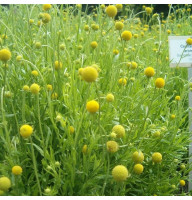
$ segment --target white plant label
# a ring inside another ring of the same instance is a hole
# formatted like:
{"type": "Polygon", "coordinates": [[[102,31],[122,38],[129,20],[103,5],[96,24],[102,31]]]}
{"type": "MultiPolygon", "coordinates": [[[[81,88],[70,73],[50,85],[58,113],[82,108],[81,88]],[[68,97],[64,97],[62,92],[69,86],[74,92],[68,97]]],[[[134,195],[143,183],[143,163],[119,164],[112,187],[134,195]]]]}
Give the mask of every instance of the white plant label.
{"type": "Polygon", "coordinates": [[[178,67],[176,66],[183,67],[191,67],[192,65],[192,45],[187,45],[186,40],[190,37],[192,38],[192,36],[169,36],[168,38],[169,42],[169,53],[170,67],[178,67]]]}

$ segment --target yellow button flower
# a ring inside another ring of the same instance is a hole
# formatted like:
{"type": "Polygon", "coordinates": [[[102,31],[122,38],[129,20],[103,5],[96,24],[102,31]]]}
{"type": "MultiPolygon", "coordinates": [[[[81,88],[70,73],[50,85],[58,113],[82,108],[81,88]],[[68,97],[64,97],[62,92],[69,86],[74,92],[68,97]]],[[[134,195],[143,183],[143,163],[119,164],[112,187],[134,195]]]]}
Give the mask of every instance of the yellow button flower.
{"type": "Polygon", "coordinates": [[[192,45],[192,38],[188,38],[186,41],[186,42],[188,45],[192,45]]]}
{"type": "Polygon", "coordinates": [[[34,70],[30,73],[34,76],[38,76],[38,71],[34,70]]]}
{"type": "Polygon", "coordinates": [[[19,166],[14,166],[12,169],[12,173],[15,175],[21,175],[22,173],[22,168],[19,166]]]}
{"type": "Polygon", "coordinates": [[[148,15],[150,15],[152,13],[152,9],[150,7],[146,7],[145,10],[148,15]]]}
{"type": "Polygon", "coordinates": [[[97,112],[99,109],[99,103],[97,101],[93,100],[89,101],[88,101],[86,105],[86,108],[88,112],[93,113],[97,112]]]}
{"type": "Polygon", "coordinates": [[[113,178],[118,182],[120,182],[125,181],[128,177],[128,171],[126,167],[122,165],[117,165],[117,166],[113,168],[112,173],[113,178]]]}
{"type": "Polygon", "coordinates": [[[144,74],[149,78],[153,76],[154,76],[155,72],[154,68],[150,67],[148,67],[144,70],[144,74]]]}
{"type": "Polygon", "coordinates": [[[118,11],[122,10],[123,6],[122,4],[116,4],[116,7],[118,11]]]}
{"type": "Polygon", "coordinates": [[[57,70],[62,69],[62,62],[56,61],[55,62],[55,69],[57,70]]]}
{"type": "Polygon", "coordinates": [[[114,101],[114,95],[110,93],[108,94],[107,94],[106,98],[107,102],[111,102],[114,101]]]}
{"type": "Polygon", "coordinates": [[[139,151],[135,151],[132,155],[132,160],[136,163],[142,163],[144,160],[144,156],[142,152],[141,151],[137,152],[139,151]]]}
{"type": "Polygon", "coordinates": [[[182,187],[185,186],[185,181],[184,180],[180,180],[180,184],[182,187]]]}
{"type": "Polygon", "coordinates": [[[136,174],[141,174],[142,173],[144,169],[143,165],[139,164],[134,165],[134,168],[133,169],[136,174]]]}
{"type": "Polygon", "coordinates": [[[89,66],[87,67],[86,67],[82,70],[81,74],[84,81],[85,80],[87,82],[92,82],[96,81],[96,80],[98,76],[98,71],[94,68],[96,67],[89,66]]]}
{"type": "Polygon", "coordinates": [[[85,154],[87,153],[88,147],[87,145],[84,145],[82,149],[82,153],[85,154]]]}
{"type": "Polygon", "coordinates": [[[6,61],[10,60],[11,56],[11,52],[7,49],[4,49],[0,50],[0,60],[4,62],[8,62],[6,61]]]}
{"type": "Polygon", "coordinates": [[[122,85],[126,85],[127,81],[126,78],[120,78],[118,81],[119,84],[122,85]]]}
{"type": "Polygon", "coordinates": [[[115,6],[111,5],[110,5],[106,8],[106,12],[109,17],[115,17],[117,14],[117,8],[115,6]]]}
{"type": "Polygon", "coordinates": [[[112,132],[116,133],[116,137],[118,138],[121,138],[125,136],[125,130],[123,126],[121,125],[115,125],[112,130],[112,132]]]}
{"type": "Polygon", "coordinates": [[[29,91],[29,86],[28,85],[24,85],[23,88],[24,91],[29,91]]]}
{"type": "Polygon", "coordinates": [[[31,93],[36,94],[38,94],[40,90],[40,86],[37,84],[35,83],[31,85],[30,88],[31,93]]]}
{"type": "Polygon", "coordinates": [[[175,100],[180,101],[181,97],[180,96],[176,96],[175,99],[175,100]]]}
{"type": "Polygon", "coordinates": [[[5,177],[1,177],[0,180],[0,190],[5,191],[7,191],[11,186],[11,182],[9,178],[5,177]]]}
{"type": "Polygon", "coordinates": [[[99,44],[95,41],[92,41],[94,42],[90,42],[92,43],[90,44],[93,49],[95,49],[98,45],[99,44]]]}
{"type": "Polygon", "coordinates": [[[121,35],[122,39],[128,41],[132,38],[132,33],[129,31],[123,31],[121,35]]]}
{"type": "Polygon", "coordinates": [[[43,10],[46,11],[50,9],[51,9],[52,5],[50,4],[43,4],[43,10]]]}
{"type": "Polygon", "coordinates": [[[47,13],[43,13],[43,17],[42,20],[44,24],[45,22],[45,24],[49,22],[51,20],[51,16],[47,13]]]}
{"type": "Polygon", "coordinates": [[[119,147],[117,142],[113,141],[108,141],[106,145],[107,147],[107,151],[111,153],[113,153],[117,152],[119,147]]]}
{"type": "Polygon", "coordinates": [[[124,24],[120,21],[119,21],[115,23],[115,29],[118,30],[122,30],[124,26],[124,24]]]}
{"type": "Polygon", "coordinates": [[[47,90],[50,91],[54,90],[53,89],[52,85],[48,84],[47,86],[47,90]]]}
{"type": "Polygon", "coordinates": [[[161,153],[157,152],[153,153],[152,157],[152,161],[155,163],[161,163],[162,159],[162,157],[161,153]]]}
{"type": "Polygon", "coordinates": [[[70,134],[73,134],[75,131],[74,127],[72,126],[69,127],[70,134]]]}
{"type": "Polygon", "coordinates": [[[165,85],[165,80],[162,78],[157,78],[155,82],[155,86],[158,88],[163,88],[165,85]]]}
{"type": "Polygon", "coordinates": [[[23,138],[27,138],[30,137],[33,132],[33,128],[29,125],[22,125],[20,129],[20,133],[23,138]]]}

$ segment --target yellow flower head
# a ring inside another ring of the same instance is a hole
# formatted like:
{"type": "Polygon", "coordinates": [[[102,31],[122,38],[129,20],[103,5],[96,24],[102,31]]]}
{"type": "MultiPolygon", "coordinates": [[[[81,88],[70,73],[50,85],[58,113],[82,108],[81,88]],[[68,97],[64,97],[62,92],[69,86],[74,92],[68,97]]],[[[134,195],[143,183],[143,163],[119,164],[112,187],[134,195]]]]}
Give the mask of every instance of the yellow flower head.
{"type": "Polygon", "coordinates": [[[51,190],[50,188],[47,188],[43,191],[47,194],[50,194],[51,190]]]}
{"type": "Polygon", "coordinates": [[[22,168],[19,166],[14,166],[12,169],[12,173],[15,175],[21,175],[22,173],[22,168]]]}
{"type": "Polygon", "coordinates": [[[75,131],[74,127],[72,126],[69,127],[70,134],[73,134],[75,131]]]}
{"type": "Polygon", "coordinates": [[[180,180],[180,184],[182,187],[185,186],[185,181],[184,180],[180,180]]]}
{"type": "Polygon", "coordinates": [[[7,39],[9,37],[5,34],[3,34],[2,37],[2,39],[7,39]]]}
{"type": "Polygon", "coordinates": [[[99,7],[102,9],[106,8],[105,7],[105,5],[103,4],[99,7]]]}
{"type": "Polygon", "coordinates": [[[154,76],[155,72],[154,68],[150,67],[148,67],[144,70],[144,74],[148,77],[150,78],[150,77],[154,76]]]}
{"type": "Polygon", "coordinates": [[[181,97],[180,96],[176,96],[175,99],[175,100],[180,101],[181,97]]]}
{"type": "Polygon", "coordinates": [[[28,85],[24,85],[23,88],[24,91],[29,91],[29,86],[28,85]]]}
{"type": "Polygon", "coordinates": [[[39,27],[43,24],[42,21],[38,21],[37,23],[37,27],[38,25],[39,27]]]}
{"type": "Polygon", "coordinates": [[[128,177],[128,171],[126,167],[122,165],[117,165],[117,166],[113,168],[112,173],[112,175],[115,180],[115,181],[120,182],[125,181],[128,177]]]}
{"type": "Polygon", "coordinates": [[[180,28],[181,28],[181,24],[178,24],[177,27],[180,28]]]}
{"type": "Polygon", "coordinates": [[[11,186],[11,182],[9,178],[5,177],[1,177],[0,180],[0,190],[5,191],[7,191],[11,186]]]}
{"type": "Polygon", "coordinates": [[[116,4],[116,7],[118,11],[122,10],[123,6],[122,4],[116,4]]]}
{"type": "Polygon", "coordinates": [[[108,141],[107,144],[107,151],[111,153],[113,153],[117,152],[119,147],[117,142],[113,141],[108,141]]]}
{"type": "Polygon", "coordinates": [[[172,114],[171,117],[171,119],[175,119],[176,117],[176,115],[172,114]]]}
{"type": "Polygon", "coordinates": [[[121,125],[115,125],[112,130],[112,132],[116,133],[117,138],[121,138],[125,136],[125,130],[123,126],[121,125]]]}
{"type": "Polygon", "coordinates": [[[153,136],[157,138],[160,137],[160,133],[161,135],[160,131],[157,131],[153,133],[153,136]]]}
{"type": "Polygon", "coordinates": [[[131,69],[136,69],[138,65],[136,62],[132,61],[131,64],[131,69]]]}
{"type": "Polygon", "coordinates": [[[114,95],[110,93],[108,94],[107,94],[106,98],[107,102],[111,102],[114,101],[114,95]]]}
{"type": "Polygon", "coordinates": [[[89,101],[88,101],[86,105],[86,108],[88,112],[93,113],[97,112],[99,109],[99,103],[97,101],[93,100],[89,101]]]}
{"type": "Polygon", "coordinates": [[[186,42],[188,45],[192,45],[192,38],[188,38],[186,41],[186,42]]]}
{"type": "Polygon", "coordinates": [[[89,66],[87,67],[86,67],[83,69],[81,74],[84,81],[85,80],[87,82],[92,82],[96,81],[96,80],[98,76],[98,71],[94,68],[96,67],[89,66]]]}
{"type": "Polygon", "coordinates": [[[55,69],[57,70],[62,69],[62,62],[56,61],[55,62],[55,69]]]}
{"type": "Polygon", "coordinates": [[[135,151],[132,155],[132,158],[135,163],[142,163],[144,159],[144,156],[142,152],[141,151],[137,152],[139,151],[135,151]]]}
{"type": "Polygon", "coordinates": [[[128,41],[132,38],[132,33],[129,31],[123,31],[121,35],[122,39],[128,41]]]}
{"type": "Polygon", "coordinates": [[[34,76],[38,76],[38,71],[34,70],[30,73],[34,76]]]}
{"type": "Polygon", "coordinates": [[[119,84],[122,85],[126,85],[127,81],[127,79],[125,78],[120,78],[118,81],[119,84]]]}
{"type": "Polygon", "coordinates": [[[10,92],[12,91],[5,91],[5,97],[9,98],[13,96],[14,95],[10,92]]]}
{"type": "Polygon", "coordinates": [[[150,15],[152,12],[152,8],[148,7],[146,7],[145,10],[148,15],[150,15]]]}
{"type": "Polygon", "coordinates": [[[29,24],[33,24],[34,23],[34,19],[29,19],[29,24]]]}
{"type": "Polygon", "coordinates": [[[99,44],[95,41],[92,41],[94,42],[90,42],[92,43],[90,44],[93,49],[95,49],[98,45],[99,44]]]}
{"type": "Polygon", "coordinates": [[[171,185],[172,190],[173,189],[176,189],[176,186],[175,185],[171,185]]]}
{"type": "Polygon", "coordinates": [[[76,7],[80,9],[82,8],[82,4],[76,4],[76,7]]]}
{"type": "Polygon", "coordinates": [[[44,24],[45,22],[45,24],[49,22],[51,20],[51,16],[47,13],[43,13],[43,17],[42,20],[44,24]]]}
{"type": "Polygon", "coordinates": [[[58,97],[58,95],[55,91],[53,94],[52,92],[51,98],[53,99],[57,99],[58,97]]]}
{"type": "Polygon", "coordinates": [[[47,86],[47,90],[50,91],[52,91],[53,88],[52,85],[48,84],[47,86]]]}
{"type": "Polygon", "coordinates": [[[84,28],[85,31],[89,31],[89,25],[85,25],[84,28]]]}
{"type": "Polygon", "coordinates": [[[118,30],[122,30],[124,26],[124,24],[120,21],[119,21],[115,23],[115,29],[118,30]]]}
{"type": "Polygon", "coordinates": [[[39,49],[40,49],[42,45],[41,46],[41,42],[36,42],[35,45],[36,48],[39,49]]]}
{"type": "Polygon", "coordinates": [[[30,91],[34,94],[38,94],[40,90],[40,86],[37,84],[35,83],[30,86],[30,91]]]}
{"type": "Polygon", "coordinates": [[[11,56],[11,52],[7,49],[4,49],[0,50],[0,60],[4,62],[8,62],[6,61],[10,60],[11,56]]]}
{"type": "Polygon", "coordinates": [[[134,165],[134,168],[133,169],[136,174],[141,174],[142,173],[144,168],[143,165],[139,164],[134,165]]]}
{"type": "Polygon", "coordinates": [[[166,33],[171,34],[171,31],[169,30],[166,31],[168,32],[166,33]]]}
{"type": "Polygon", "coordinates": [[[50,4],[43,4],[43,10],[46,11],[50,9],[51,9],[52,5],[50,4]]]}
{"type": "Polygon", "coordinates": [[[22,56],[20,55],[19,54],[16,58],[16,61],[20,62],[22,60],[22,56]]]}
{"type": "Polygon", "coordinates": [[[120,52],[116,49],[114,49],[113,52],[114,55],[118,55],[119,53],[120,52]]]}
{"type": "Polygon", "coordinates": [[[106,12],[109,17],[115,17],[117,14],[117,9],[114,5],[110,5],[106,8],[106,12]]]}
{"type": "Polygon", "coordinates": [[[82,153],[85,154],[87,153],[88,147],[87,145],[84,145],[82,149],[82,153]]]}
{"type": "Polygon", "coordinates": [[[186,168],[185,165],[186,164],[181,164],[180,167],[180,169],[184,170],[186,168]]]}
{"type": "Polygon", "coordinates": [[[155,82],[155,86],[158,88],[163,88],[165,85],[165,80],[162,78],[157,78],[155,82]]]}
{"type": "Polygon", "coordinates": [[[152,157],[152,161],[155,163],[161,163],[162,159],[162,157],[161,153],[157,152],[153,153],[152,157]]]}
{"type": "Polygon", "coordinates": [[[93,30],[97,31],[99,29],[99,25],[95,24],[92,24],[91,26],[93,30]]]}
{"type": "Polygon", "coordinates": [[[26,125],[22,125],[20,129],[20,133],[23,138],[27,138],[30,137],[33,132],[33,130],[32,126],[25,124],[26,125]]]}

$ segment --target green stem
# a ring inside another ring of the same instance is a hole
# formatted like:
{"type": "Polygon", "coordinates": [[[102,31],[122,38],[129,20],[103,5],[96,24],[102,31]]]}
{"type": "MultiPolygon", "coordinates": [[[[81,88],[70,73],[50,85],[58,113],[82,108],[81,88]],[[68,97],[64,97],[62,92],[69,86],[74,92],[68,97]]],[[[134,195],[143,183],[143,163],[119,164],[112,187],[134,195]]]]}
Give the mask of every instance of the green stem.
{"type": "Polygon", "coordinates": [[[34,169],[35,174],[38,186],[40,195],[41,197],[42,195],[40,183],[38,176],[38,172],[37,168],[35,155],[34,150],[32,139],[30,136],[31,149],[32,153],[32,157],[34,169]]]}
{"type": "Polygon", "coordinates": [[[41,136],[42,142],[44,153],[44,158],[46,155],[46,147],[45,146],[43,133],[41,124],[40,113],[39,98],[39,94],[37,94],[37,106],[38,118],[39,128],[41,136]]]}
{"type": "Polygon", "coordinates": [[[22,95],[22,122],[24,125],[25,121],[25,90],[22,95]]]}
{"type": "Polygon", "coordinates": [[[1,106],[2,118],[2,122],[5,130],[6,136],[6,141],[8,144],[7,150],[10,155],[11,149],[11,144],[9,134],[7,127],[7,122],[5,117],[5,113],[3,104],[4,94],[4,86],[1,91],[1,106]]]}

